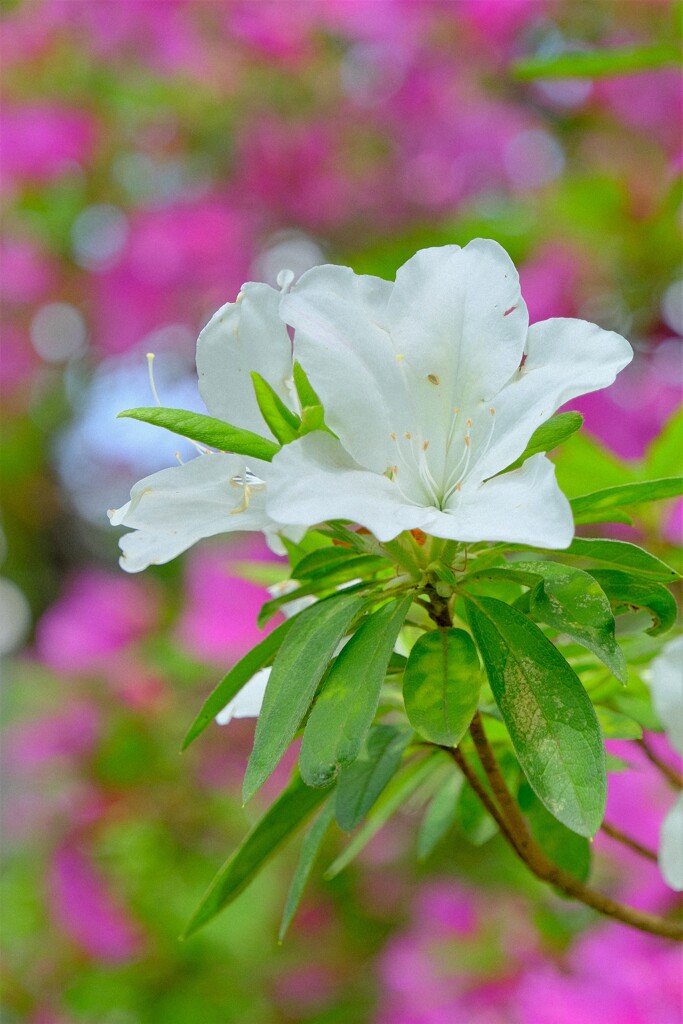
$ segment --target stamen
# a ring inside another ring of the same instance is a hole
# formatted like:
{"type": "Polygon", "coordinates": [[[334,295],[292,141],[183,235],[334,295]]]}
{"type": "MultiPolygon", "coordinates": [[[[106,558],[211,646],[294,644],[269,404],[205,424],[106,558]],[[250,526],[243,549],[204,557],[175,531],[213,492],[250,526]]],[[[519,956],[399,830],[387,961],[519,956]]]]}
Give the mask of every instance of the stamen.
{"type": "Polygon", "coordinates": [[[405,435],[405,439],[410,441],[412,436],[410,432],[406,432],[405,435]]]}
{"type": "Polygon", "coordinates": [[[437,374],[429,373],[427,376],[427,380],[434,385],[440,385],[440,379],[437,374]]]}
{"type": "Polygon", "coordinates": [[[155,353],[148,352],[146,356],[148,364],[148,371],[150,386],[153,396],[157,406],[161,407],[160,399],[156,388],[153,370],[153,364],[155,357],[155,353]]]}
{"type": "Polygon", "coordinates": [[[291,269],[281,269],[277,276],[276,282],[279,289],[283,295],[287,293],[291,287],[294,281],[295,275],[291,269]]]}
{"type": "Polygon", "coordinates": [[[184,465],[183,459],[182,459],[179,451],[176,451],[175,454],[176,459],[181,466],[184,465]]]}

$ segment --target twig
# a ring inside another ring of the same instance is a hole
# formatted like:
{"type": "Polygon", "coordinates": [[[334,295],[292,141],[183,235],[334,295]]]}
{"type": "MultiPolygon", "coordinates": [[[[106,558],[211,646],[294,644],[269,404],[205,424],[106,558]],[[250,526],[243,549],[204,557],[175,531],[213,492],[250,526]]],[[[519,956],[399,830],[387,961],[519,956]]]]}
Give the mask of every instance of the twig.
{"type": "Polygon", "coordinates": [[[683,789],[683,775],[659,757],[653,750],[645,739],[642,738],[636,741],[652,764],[654,765],[673,787],[679,790],[683,789]]]}
{"type": "Polygon", "coordinates": [[[658,857],[655,852],[641,844],[635,839],[620,830],[606,821],[603,821],[601,829],[606,835],[620,843],[646,859],[657,863],[658,857]]]}

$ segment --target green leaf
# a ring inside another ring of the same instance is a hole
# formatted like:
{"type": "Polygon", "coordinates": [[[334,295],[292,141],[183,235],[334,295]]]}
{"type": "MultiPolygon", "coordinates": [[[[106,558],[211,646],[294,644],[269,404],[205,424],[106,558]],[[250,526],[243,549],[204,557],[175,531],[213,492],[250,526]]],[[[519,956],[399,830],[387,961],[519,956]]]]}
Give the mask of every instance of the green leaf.
{"type": "Polygon", "coordinates": [[[577,676],[556,648],[534,623],[503,602],[490,598],[474,598],[467,596],[470,622],[487,670],[490,686],[507,727],[519,762],[530,784],[550,813],[575,833],[590,837],[596,833],[602,821],[606,798],[605,752],[601,733],[594,709],[577,676]]]}
{"type": "Polygon", "coordinates": [[[362,555],[355,558],[346,560],[328,574],[317,576],[295,589],[272,599],[263,605],[257,617],[257,626],[262,627],[284,606],[302,597],[321,594],[325,591],[360,578],[361,582],[346,588],[346,593],[353,593],[356,589],[367,589],[368,583],[363,577],[377,571],[377,559],[371,555],[362,555]]]}
{"type": "Polygon", "coordinates": [[[598,50],[567,51],[545,56],[527,57],[514,62],[511,69],[513,76],[519,80],[526,81],[542,78],[573,78],[582,77],[597,78],[630,74],[677,64],[681,58],[676,47],[667,44],[656,44],[645,46],[624,47],[598,50]]]}
{"type": "Polygon", "coordinates": [[[441,840],[453,826],[456,820],[458,800],[464,781],[464,777],[458,773],[452,772],[444,781],[431,801],[422,822],[417,839],[417,856],[420,861],[427,859],[441,840]]]}
{"type": "Polygon", "coordinates": [[[280,449],[279,445],[250,431],[230,425],[220,420],[201,414],[188,411],[161,407],[132,408],[119,413],[118,418],[131,418],[170,430],[172,432],[213,448],[270,462],[280,449]]]}
{"type": "MultiPolygon", "coordinates": [[[[340,873],[362,850],[392,816],[433,772],[440,767],[439,758],[429,755],[426,759],[413,761],[397,774],[386,787],[372,809],[364,826],[356,833],[347,846],[326,871],[324,877],[329,880],[340,873]]],[[[313,790],[319,794],[325,791],[313,790]]]]}
{"type": "Polygon", "coordinates": [[[351,764],[359,754],[369,730],[379,702],[380,693],[394,645],[412,602],[412,596],[388,602],[368,617],[338,655],[318,695],[305,728],[299,759],[299,767],[302,777],[307,784],[316,787],[329,785],[341,768],[351,764]]]}
{"type": "Polygon", "coordinates": [[[309,407],[321,406],[321,402],[319,397],[311,385],[305,372],[299,363],[296,360],[293,365],[293,378],[302,409],[309,407]]]}
{"type": "Polygon", "coordinates": [[[586,882],[590,874],[591,860],[589,840],[568,829],[549,813],[535,795],[530,786],[524,785],[520,788],[519,803],[527,817],[532,834],[550,860],[582,882],[586,882]]]}
{"type": "Polygon", "coordinates": [[[246,654],[240,661],[235,664],[210,694],[188,731],[181,746],[182,753],[203,731],[228,702],[232,700],[257,672],[268,665],[275,656],[290,629],[294,624],[297,618],[292,618],[285,621],[246,654]]]}
{"type": "MultiPolygon", "coordinates": [[[[580,538],[576,537],[562,554],[584,558],[600,564],[625,570],[654,580],[671,583],[679,578],[678,573],[672,568],[652,554],[634,544],[619,540],[596,538],[580,538]]],[[[557,556],[558,552],[552,552],[557,556]]]]}
{"type": "Polygon", "coordinates": [[[329,827],[334,818],[334,800],[329,800],[320,812],[305,837],[301,849],[299,858],[288,893],[278,936],[279,941],[282,942],[299,905],[307,882],[329,827]]]}
{"type": "Polygon", "coordinates": [[[300,424],[300,419],[287,407],[268,382],[258,372],[252,371],[251,375],[257,403],[265,421],[273,434],[282,446],[296,439],[300,424]]]}
{"type": "Polygon", "coordinates": [[[653,625],[645,631],[651,635],[658,635],[667,631],[675,624],[678,612],[676,601],[672,594],[661,584],[617,570],[591,570],[590,574],[596,579],[612,604],[617,615],[621,612],[646,608],[652,616],[653,625]]]}
{"type": "Polygon", "coordinates": [[[357,575],[365,577],[382,569],[389,568],[391,564],[388,559],[370,554],[359,555],[353,549],[335,546],[319,548],[306,555],[298,561],[292,571],[292,576],[298,580],[314,579],[335,571],[339,569],[346,570],[349,566],[354,570],[358,570],[357,575]]]}
{"type": "Polygon", "coordinates": [[[651,443],[647,452],[645,461],[648,472],[656,476],[668,476],[672,473],[681,471],[683,467],[683,405],[669,418],[662,430],[651,443]]]}
{"type": "Polygon", "coordinates": [[[530,610],[533,617],[567,635],[597,655],[623,684],[628,682],[628,671],[624,655],[615,638],[615,624],[609,600],[592,574],[555,562],[522,562],[512,564],[511,569],[536,574],[542,577],[542,584],[533,589],[530,598],[530,610]]]}
{"type": "Polygon", "coordinates": [[[297,775],[292,782],[249,833],[245,839],[219,871],[186,928],[183,937],[191,935],[237,897],[251,881],[269,859],[326,797],[324,792],[306,787],[297,775]]]}
{"type": "Polygon", "coordinates": [[[404,676],[403,691],[406,713],[411,724],[419,734],[432,743],[452,747],[457,745],[467,729],[476,711],[482,680],[482,675],[477,650],[469,634],[460,629],[436,629],[420,637],[410,652],[404,676]]]}
{"type": "Polygon", "coordinates": [[[567,412],[557,414],[537,428],[532,435],[525,450],[520,457],[507,468],[506,473],[519,467],[529,458],[533,455],[550,451],[566,441],[570,437],[582,426],[583,418],[578,412],[567,412]]]}
{"type": "Polygon", "coordinates": [[[677,497],[683,494],[683,477],[672,477],[636,483],[629,483],[618,486],[606,488],[592,493],[573,498],[570,502],[576,523],[595,522],[594,514],[601,515],[600,521],[605,521],[604,514],[611,510],[634,504],[677,497]]]}
{"type": "Polygon", "coordinates": [[[605,739],[640,739],[642,735],[642,729],[639,723],[629,716],[600,705],[595,705],[596,713],[605,739]]]}
{"type": "Polygon", "coordinates": [[[370,730],[360,755],[353,763],[341,771],[336,788],[336,817],[338,825],[346,832],[352,831],[364,818],[397,770],[404,752],[412,737],[412,730],[390,725],[379,724],[370,730]]]}
{"type": "Polygon", "coordinates": [[[249,800],[271,774],[289,745],[309,707],[323,674],[351,623],[363,606],[363,600],[351,595],[341,594],[303,610],[295,619],[276,657],[268,682],[260,715],[258,719],[254,743],[244,779],[243,794],[245,802],[249,800]]]}

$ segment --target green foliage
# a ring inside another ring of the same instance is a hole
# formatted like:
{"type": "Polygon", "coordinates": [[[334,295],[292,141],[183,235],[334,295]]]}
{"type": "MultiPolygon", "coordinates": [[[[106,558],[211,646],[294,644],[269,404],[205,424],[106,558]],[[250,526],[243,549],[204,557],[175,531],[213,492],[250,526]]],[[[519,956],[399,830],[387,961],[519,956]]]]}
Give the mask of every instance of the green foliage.
{"type": "Polygon", "coordinates": [[[613,513],[621,510],[624,506],[678,497],[683,493],[683,478],[676,477],[625,484],[604,489],[574,498],[570,502],[576,523],[578,524],[612,520],[613,513]]]}
{"type": "Polygon", "coordinates": [[[310,786],[328,786],[340,769],[352,763],[358,755],[370,728],[379,702],[380,692],[395,643],[412,601],[410,596],[386,604],[372,614],[358,629],[337,657],[323,684],[305,728],[299,759],[299,766],[303,780],[310,786]]]}
{"type": "Polygon", "coordinates": [[[212,448],[270,462],[279,449],[279,445],[250,431],[236,427],[209,416],[188,411],[161,407],[146,407],[126,410],[118,414],[118,418],[131,418],[163,428],[212,448]]]}
{"type": "Polygon", "coordinates": [[[275,659],[264,697],[262,710],[258,720],[254,744],[245,775],[243,793],[245,802],[249,800],[271,774],[293,738],[310,705],[318,685],[339,644],[354,619],[363,607],[363,600],[347,593],[316,603],[296,618],[275,659]]]}
{"type": "Polygon", "coordinates": [[[321,847],[330,826],[334,818],[334,800],[329,800],[320,812],[307,833],[303,841],[298,862],[288,893],[278,934],[279,942],[283,940],[300,903],[308,879],[320,852],[321,847]]]}
{"type": "Polygon", "coordinates": [[[183,751],[199,736],[225,705],[231,701],[258,671],[270,664],[296,619],[292,618],[285,621],[237,662],[210,694],[184,738],[181,749],[183,751]]]}
{"type": "Polygon", "coordinates": [[[566,827],[548,812],[529,786],[523,785],[520,790],[519,803],[529,822],[531,833],[547,856],[560,867],[567,871],[580,881],[587,882],[590,873],[591,855],[589,840],[582,836],[578,835],[566,827]]]}
{"type": "Polygon", "coordinates": [[[284,403],[271,386],[261,375],[254,371],[251,375],[257,403],[264,419],[273,434],[282,446],[297,438],[301,420],[284,403]]]}
{"type": "Polygon", "coordinates": [[[444,778],[429,804],[418,833],[417,844],[417,856],[419,860],[426,860],[454,825],[456,820],[458,800],[465,780],[462,775],[449,772],[448,776],[444,778]]]}
{"type": "Polygon", "coordinates": [[[581,428],[584,418],[577,412],[566,412],[557,414],[537,428],[532,435],[525,450],[520,457],[507,468],[506,473],[519,467],[529,458],[534,455],[550,451],[567,440],[581,428]]]}
{"type": "Polygon", "coordinates": [[[351,832],[362,821],[398,768],[404,753],[412,737],[412,730],[391,725],[378,724],[369,731],[362,751],[355,761],[340,772],[336,789],[336,821],[345,832],[351,832]]]}
{"type": "Polygon", "coordinates": [[[598,564],[625,570],[653,580],[669,583],[675,582],[679,578],[677,572],[661,560],[637,545],[624,541],[599,538],[580,538],[576,537],[564,553],[586,559],[598,564]]]}
{"type": "Polygon", "coordinates": [[[663,44],[605,49],[567,51],[545,56],[528,57],[516,61],[511,68],[514,77],[522,81],[530,81],[542,78],[597,78],[636,73],[668,66],[679,65],[680,54],[676,46],[663,44]]]}
{"type": "Polygon", "coordinates": [[[461,629],[437,629],[420,637],[410,652],[404,675],[403,690],[406,713],[411,724],[419,734],[432,743],[447,746],[456,746],[464,735],[476,711],[482,679],[477,651],[469,634],[461,629]]]}
{"type": "Polygon", "coordinates": [[[242,892],[268,860],[325,798],[325,792],[305,786],[297,776],[252,829],[242,843],[219,871],[186,928],[184,937],[188,937],[205,924],[242,892]]]}
{"type": "Polygon", "coordinates": [[[577,676],[557,649],[537,627],[519,612],[498,600],[490,598],[468,598],[468,613],[475,638],[484,662],[493,694],[508,729],[515,752],[530,784],[547,809],[568,828],[580,835],[592,837],[600,827],[606,800],[605,754],[599,726],[593,707],[577,676]]]}
{"type": "Polygon", "coordinates": [[[640,578],[619,570],[605,570],[593,569],[590,574],[596,579],[612,604],[616,615],[632,610],[645,609],[650,612],[654,624],[645,631],[649,634],[655,636],[668,631],[676,621],[678,610],[675,598],[664,586],[651,580],[640,578]]]}
{"type": "Polygon", "coordinates": [[[372,808],[363,827],[357,832],[346,847],[325,872],[325,877],[331,879],[344,870],[394,814],[412,795],[440,766],[438,757],[432,755],[420,760],[414,760],[399,771],[385,788],[372,808]]]}

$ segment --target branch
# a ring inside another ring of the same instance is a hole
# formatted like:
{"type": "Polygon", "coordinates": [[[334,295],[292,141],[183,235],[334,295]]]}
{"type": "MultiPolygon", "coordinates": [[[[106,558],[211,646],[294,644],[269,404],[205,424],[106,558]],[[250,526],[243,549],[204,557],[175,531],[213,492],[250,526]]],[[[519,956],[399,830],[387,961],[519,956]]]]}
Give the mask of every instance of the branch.
{"type": "Polygon", "coordinates": [[[652,764],[654,765],[673,787],[679,790],[683,789],[683,776],[675,769],[659,757],[644,738],[642,738],[636,741],[652,764]]]}
{"type": "Polygon", "coordinates": [[[604,820],[601,829],[606,835],[630,849],[644,858],[657,863],[659,858],[655,852],[641,844],[634,838],[626,834],[614,826],[604,820]]]}
{"type": "Polygon", "coordinates": [[[500,805],[511,839],[503,832],[511,846],[536,877],[606,916],[611,917],[639,930],[665,937],[683,941],[683,923],[646,913],[616,901],[579,881],[550,860],[536,843],[529,833],[526,822],[501,773],[494,753],[487,740],[480,717],[477,712],[470,728],[475,747],[492,789],[500,805]]]}

